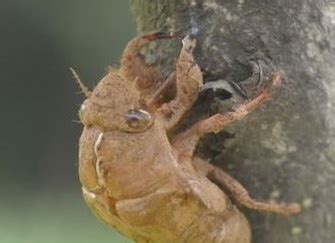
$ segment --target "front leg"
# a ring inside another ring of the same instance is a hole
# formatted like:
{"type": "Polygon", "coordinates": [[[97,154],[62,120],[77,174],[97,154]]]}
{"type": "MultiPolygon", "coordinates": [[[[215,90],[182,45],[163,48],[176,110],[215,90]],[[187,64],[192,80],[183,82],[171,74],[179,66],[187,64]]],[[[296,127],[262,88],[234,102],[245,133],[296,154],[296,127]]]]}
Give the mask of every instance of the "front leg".
{"type": "Polygon", "coordinates": [[[229,191],[233,199],[238,203],[250,209],[259,211],[275,213],[285,215],[289,215],[297,213],[301,211],[300,205],[296,203],[276,203],[270,202],[268,203],[264,202],[260,202],[250,197],[248,192],[239,182],[222,170],[199,158],[195,157],[192,161],[192,164],[195,170],[201,175],[206,177],[212,181],[216,184],[224,188],[229,191]]]}
{"type": "Polygon", "coordinates": [[[206,119],[200,121],[195,124],[189,129],[180,134],[175,137],[172,142],[174,146],[178,152],[179,157],[183,157],[192,158],[195,148],[200,138],[210,133],[217,133],[221,131],[228,125],[236,121],[241,119],[254,110],[262,104],[270,99],[271,95],[275,88],[279,86],[281,82],[281,74],[275,73],[272,78],[267,88],[265,89],[255,98],[242,104],[236,108],[236,110],[226,113],[218,113],[206,119]]]}
{"type": "Polygon", "coordinates": [[[269,87],[265,89],[255,98],[241,105],[234,111],[223,114],[219,113],[199,122],[195,125],[196,127],[196,131],[199,136],[203,136],[209,133],[217,133],[224,129],[228,125],[244,117],[265,102],[271,99],[271,95],[274,89],[280,85],[282,77],[279,73],[275,73],[273,76],[269,87]]]}
{"type": "Polygon", "coordinates": [[[136,81],[137,85],[141,90],[148,89],[152,88],[163,80],[163,77],[159,70],[154,67],[154,66],[146,64],[144,58],[140,55],[140,51],[142,47],[151,42],[156,40],[171,39],[177,36],[174,34],[169,34],[158,32],[151,33],[145,34],[136,37],[129,42],[123,52],[121,60],[121,66],[120,71],[123,76],[130,81],[136,81]]]}
{"type": "Polygon", "coordinates": [[[196,44],[196,40],[191,38],[192,37],[188,36],[183,39],[183,46],[181,50],[179,58],[176,65],[176,95],[174,99],[168,103],[163,104],[157,111],[157,114],[161,119],[166,130],[170,130],[176,126],[182,118],[186,112],[190,110],[192,106],[198,97],[198,92],[203,83],[202,74],[199,67],[195,61],[192,53],[194,48],[196,44]]]}

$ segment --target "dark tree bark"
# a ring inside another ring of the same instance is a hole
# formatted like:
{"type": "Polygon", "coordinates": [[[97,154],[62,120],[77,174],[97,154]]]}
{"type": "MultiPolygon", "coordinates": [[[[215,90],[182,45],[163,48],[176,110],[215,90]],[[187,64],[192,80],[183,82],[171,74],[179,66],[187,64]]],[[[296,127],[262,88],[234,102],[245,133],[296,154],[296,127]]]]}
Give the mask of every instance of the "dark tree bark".
{"type": "MultiPolygon", "coordinates": [[[[204,74],[205,81],[223,79],[237,82],[245,79],[252,74],[246,60],[254,53],[261,53],[271,59],[276,66],[285,73],[285,80],[275,99],[250,116],[226,129],[230,134],[234,134],[234,138],[227,139],[227,132],[207,137],[199,148],[199,153],[210,158],[236,178],[248,189],[253,197],[260,199],[271,199],[281,201],[297,201],[303,204],[304,210],[299,216],[285,217],[261,214],[248,210],[244,210],[253,227],[253,242],[262,243],[302,242],[307,243],[326,243],[334,242],[335,236],[335,147],[335,2],[328,0],[273,0],[269,1],[259,0],[250,1],[246,0],[232,1],[216,0],[132,0],[133,10],[136,17],[139,32],[143,33],[155,30],[166,31],[178,31],[195,34],[198,41],[196,56],[204,74]]],[[[162,64],[164,72],[168,73],[172,69],[177,47],[174,43],[160,42],[150,46],[144,53],[148,62],[162,64]]],[[[200,107],[214,107],[211,99],[205,99],[200,107]]],[[[198,106],[197,110],[206,111],[198,106]]]]}

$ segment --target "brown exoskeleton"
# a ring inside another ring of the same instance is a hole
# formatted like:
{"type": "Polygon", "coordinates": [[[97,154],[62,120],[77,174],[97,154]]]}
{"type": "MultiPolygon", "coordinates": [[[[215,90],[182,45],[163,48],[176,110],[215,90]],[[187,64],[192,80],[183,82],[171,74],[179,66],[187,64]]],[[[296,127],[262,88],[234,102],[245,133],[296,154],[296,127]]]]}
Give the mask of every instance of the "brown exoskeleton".
{"type": "Polygon", "coordinates": [[[79,163],[79,171],[83,195],[88,205],[98,218],[114,229],[137,242],[202,242],[247,243],[251,241],[250,227],[245,217],[218,186],[222,186],[228,190],[236,202],[251,209],[288,215],[300,212],[300,206],[294,203],[289,204],[264,203],[253,200],[239,183],[220,169],[193,155],[196,146],[200,138],[209,133],[218,132],[231,123],[242,118],[269,99],[274,88],[279,85],[281,78],[276,72],[267,88],[263,89],[256,97],[242,104],[234,111],[223,114],[219,113],[198,122],[185,131],[168,138],[167,133],[177,126],[187,111],[189,111],[198,96],[198,92],[203,83],[202,74],[192,54],[196,41],[189,37],[185,37],[176,66],[176,70],[166,82],[157,87],[162,78],[159,72],[151,66],[146,65],[138,53],[143,45],[155,39],[171,38],[174,36],[158,33],[138,36],[128,44],[123,54],[120,70],[110,70],[91,93],[80,83],[87,98],[83,103],[80,110],[80,118],[85,127],[80,140],[79,163]],[[161,99],[175,80],[176,96],[165,104],[161,99]]]}

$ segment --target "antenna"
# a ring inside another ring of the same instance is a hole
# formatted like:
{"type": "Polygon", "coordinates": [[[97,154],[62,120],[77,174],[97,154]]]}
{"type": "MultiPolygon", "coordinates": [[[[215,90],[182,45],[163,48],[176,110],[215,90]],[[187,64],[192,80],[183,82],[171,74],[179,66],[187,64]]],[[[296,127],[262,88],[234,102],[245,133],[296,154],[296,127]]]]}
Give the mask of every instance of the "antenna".
{"type": "Polygon", "coordinates": [[[84,94],[86,98],[89,98],[90,97],[92,92],[88,89],[80,79],[78,74],[76,73],[74,69],[70,67],[70,69],[76,80],[79,85],[81,90],[84,94]]]}

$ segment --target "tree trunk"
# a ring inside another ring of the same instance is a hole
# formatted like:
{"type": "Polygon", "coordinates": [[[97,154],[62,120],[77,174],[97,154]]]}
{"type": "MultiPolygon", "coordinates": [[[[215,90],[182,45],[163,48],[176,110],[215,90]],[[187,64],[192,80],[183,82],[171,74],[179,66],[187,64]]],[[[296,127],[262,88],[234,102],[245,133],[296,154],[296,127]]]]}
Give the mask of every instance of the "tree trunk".
{"type": "MultiPolygon", "coordinates": [[[[307,243],[334,243],[335,232],[335,107],[335,2],[328,0],[273,0],[269,1],[259,0],[250,1],[246,0],[232,1],[216,0],[132,0],[133,10],[136,17],[139,32],[143,33],[155,30],[164,31],[177,31],[194,34],[199,42],[196,52],[197,60],[202,69],[206,81],[223,79],[237,82],[245,79],[252,73],[246,61],[253,53],[261,53],[271,59],[274,64],[285,73],[285,79],[281,89],[272,101],[245,119],[229,127],[225,133],[207,137],[199,147],[199,153],[203,156],[209,156],[212,161],[223,168],[240,181],[249,191],[253,197],[264,200],[297,201],[303,203],[304,209],[300,215],[288,217],[261,214],[250,210],[244,210],[251,223],[253,234],[253,242],[262,243],[302,242],[307,243]],[[227,133],[235,135],[228,139],[227,133]]],[[[172,70],[177,48],[175,44],[160,41],[144,51],[148,63],[161,63],[165,74],[172,70]]],[[[203,99],[201,107],[215,107],[211,99],[203,99]]],[[[197,116],[204,115],[209,108],[202,109],[198,103],[197,116]]]]}

